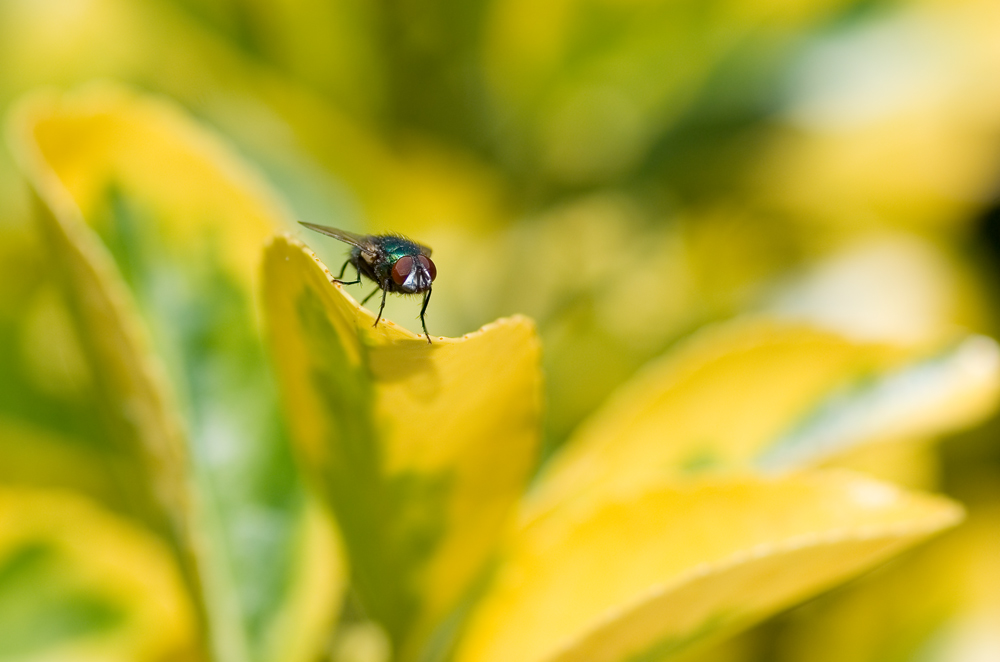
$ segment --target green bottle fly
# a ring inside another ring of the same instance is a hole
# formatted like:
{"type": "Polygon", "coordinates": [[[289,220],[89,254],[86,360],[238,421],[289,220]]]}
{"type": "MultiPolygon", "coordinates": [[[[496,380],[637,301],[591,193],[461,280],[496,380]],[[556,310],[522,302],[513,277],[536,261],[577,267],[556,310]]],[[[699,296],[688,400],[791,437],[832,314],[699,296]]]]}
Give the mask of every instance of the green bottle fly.
{"type": "Polygon", "coordinates": [[[398,234],[372,235],[363,235],[331,227],[301,222],[303,226],[351,245],[351,252],[336,281],[344,285],[359,284],[363,275],[376,283],[377,288],[362,301],[362,305],[381,289],[382,299],[375,325],[380,321],[388,292],[403,294],[424,294],[420,315],[421,324],[427,341],[431,342],[425,323],[425,313],[431,294],[432,283],[436,276],[436,268],[430,257],[431,249],[398,234]],[[353,281],[341,280],[348,265],[354,265],[358,277],[353,281]]]}

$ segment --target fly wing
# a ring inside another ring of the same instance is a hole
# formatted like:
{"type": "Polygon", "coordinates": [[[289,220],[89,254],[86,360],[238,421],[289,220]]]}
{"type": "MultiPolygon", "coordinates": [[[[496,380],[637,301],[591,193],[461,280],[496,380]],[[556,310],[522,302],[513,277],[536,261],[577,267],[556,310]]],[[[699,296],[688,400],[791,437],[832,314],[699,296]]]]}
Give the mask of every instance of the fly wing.
{"type": "Polygon", "coordinates": [[[359,248],[363,252],[372,256],[376,255],[376,249],[370,236],[363,235],[340,229],[328,226],[318,225],[304,222],[300,222],[300,224],[310,229],[320,233],[334,238],[359,248]]]}

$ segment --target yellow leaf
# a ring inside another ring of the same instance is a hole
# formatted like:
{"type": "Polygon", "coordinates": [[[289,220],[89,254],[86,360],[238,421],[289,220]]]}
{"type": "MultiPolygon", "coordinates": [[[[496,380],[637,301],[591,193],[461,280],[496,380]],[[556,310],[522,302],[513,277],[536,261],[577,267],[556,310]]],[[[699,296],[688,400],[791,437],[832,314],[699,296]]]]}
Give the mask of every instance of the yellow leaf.
{"type": "Polygon", "coordinates": [[[626,385],[571,439],[541,477],[525,513],[529,520],[573,497],[631,489],[643,482],[685,477],[711,471],[754,468],[776,470],[812,464],[854,446],[879,441],[926,437],[973,423],[993,411],[1000,388],[1000,356],[994,341],[976,336],[927,358],[892,346],[856,343],[841,336],[800,325],[764,320],[739,320],[703,331],[626,385]]]}
{"type": "Polygon", "coordinates": [[[318,487],[336,515],[352,563],[353,583],[371,616],[381,620],[407,655],[414,655],[431,628],[465,596],[487,560],[533,465],[538,439],[540,404],[539,346],[532,321],[521,317],[502,319],[462,338],[433,338],[433,344],[385,319],[373,329],[374,315],[350,299],[313,254],[291,238],[277,237],[265,254],[263,297],[273,357],[286,400],[293,438],[318,487]]]}
{"type": "Polygon", "coordinates": [[[473,614],[456,658],[458,662],[614,661],[664,658],[747,626],[887,558],[961,519],[961,507],[945,499],[904,492],[893,486],[837,470],[769,480],[749,478],[644,488],[592,507],[579,505],[522,529],[514,537],[493,584],[473,614]]]}
{"type": "Polygon", "coordinates": [[[235,282],[249,288],[264,240],[278,227],[291,224],[287,210],[271,192],[265,181],[240,161],[222,141],[187,118],[181,109],[164,99],[140,96],[121,86],[95,83],[63,97],[45,92],[26,98],[12,116],[10,137],[24,170],[45,202],[50,205],[64,223],[81,216],[105,238],[121,228],[105,227],[117,220],[105,214],[109,187],[121,194],[141,197],[144,204],[155,210],[160,251],[168,255],[179,253],[188,259],[209,248],[235,282]]]}
{"type": "Polygon", "coordinates": [[[194,593],[204,599],[215,655],[230,661],[298,651],[301,659],[312,659],[317,651],[302,651],[306,644],[321,645],[324,630],[340,599],[341,578],[337,559],[326,559],[310,582],[296,576],[290,565],[303,555],[336,550],[308,535],[308,503],[298,480],[269,370],[260,348],[252,290],[263,244],[290,217],[265,183],[216,136],[193,122],[175,105],[109,84],[96,84],[64,96],[46,92],[24,99],[11,116],[9,136],[14,152],[40,200],[39,219],[72,312],[111,445],[121,454],[127,472],[150,476],[144,481],[171,525],[163,526],[183,559],[194,593]]]}
{"type": "MultiPolygon", "coordinates": [[[[157,528],[164,529],[183,547],[188,536],[186,517],[189,503],[184,474],[184,444],[180,421],[162,388],[162,379],[149,359],[148,341],[130,305],[129,297],[113,264],[100,242],[86,227],[75,199],[48,162],[37,132],[43,125],[59,127],[60,101],[50,94],[22,102],[9,116],[8,137],[12,152],[41,202],[38,217],[53,257],[52,264],[65,293],[82,350],[86,356],[99,403],[107,409],[108,437],[128,454],[132,470],[145,474],[154,503],[159,510],[157,528]],[[128,411],[122,411],[121,403],[127,403],[128,411]]],[[[88,141],[92,133],[77,120],[71,142],[62,146],[66,158],[83,159],[87,142],[95,149],[105,149],[98,137],[88,141]]],[[[76,112],[104,125],[106,134],[110,129],[107,116],[98,114],[92,100],[76,112]]],[[[93,174],[106,177],[107,166],[93,174]]],[[[77,189],[82,174],[77,172],[77,189]]]]}
{"type": "Polygon", "coordinates": [[[173,554],[159,539],[79,497],[57,491],[0,488],[0,571],[4,577],[0,590],[0,648],[4,655],[29,656],[33,659],[131,662],[197,659],[200,644],[196,617],[173,554]]]}
{"type": "Polygon", "coordinates": [[[67,306],[54,282],[54,274],[32,226],[0,223],[0,336],[5,340],[0,343],[0,402],[2,406],[0,422],[0,483],[70,488],[87,493],[107,507],[144,520],[144,506],[132,490],[142,491],[143,477],[137,471],[127,478],[114,468],[115,451],[107,447],[101,434],[93,396],[93,379],[84,359],[67,306]]]}

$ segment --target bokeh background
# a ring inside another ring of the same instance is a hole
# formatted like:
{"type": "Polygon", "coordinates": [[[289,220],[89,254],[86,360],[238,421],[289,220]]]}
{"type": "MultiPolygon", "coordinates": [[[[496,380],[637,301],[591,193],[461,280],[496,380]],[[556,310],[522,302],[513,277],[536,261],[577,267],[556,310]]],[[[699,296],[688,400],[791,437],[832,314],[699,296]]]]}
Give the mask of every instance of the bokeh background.
{"type": "MultiPolygon", "coordinates": [[[[439,276],[426,321],[432,334],[460,335],[501,316],[524,312],[536,320],[543,340],[547,407],[543,456],[556,450],[585,416],[643,365],[701,326],[745,312],[811,321],[859,339],[930,345],[963,329],[996,337],[1000,331],[1000,7],[994,0],[171,0],[0,0],[0,113],[26,92],[116,81],[175,103],[223,138],[286,198],[296,219],[360,231],[400,231],[434,247],[439,276]]],[[[891,568],[831,600],[814,602],[716,650],[714,659],[865,660],[985,660],[1000,657],[1000,599],[973,594],[1000,575],[1000,534],[988,524],[1000,505],[1000,424],[989,423],[913,455],[865,460],[897,482],[944,492],[961,500],[973,514],[963,532],[904,561],[918,568],[896,580],[891,568]]],[[[9,153],[0,150],[0,301],[4,315],[0,413],[9,440],[15,426],[58,427],[63,379],[74,367],[49,351],[59,334],[59,307],[46,302],[46,258],[32,222],[32,198],[9,153]]],[[[289,227],[333,267],[343,261],[345,246],[289,227]]],[[[387,316],[417,331],[417,302],[400,298],[387,304],[387,316]]],[[[0,458],[0,480],[30,484],[31,470],[0,458]]],[[[85,473],[73,472],[66,483],[88,483],[85,473]]]]}

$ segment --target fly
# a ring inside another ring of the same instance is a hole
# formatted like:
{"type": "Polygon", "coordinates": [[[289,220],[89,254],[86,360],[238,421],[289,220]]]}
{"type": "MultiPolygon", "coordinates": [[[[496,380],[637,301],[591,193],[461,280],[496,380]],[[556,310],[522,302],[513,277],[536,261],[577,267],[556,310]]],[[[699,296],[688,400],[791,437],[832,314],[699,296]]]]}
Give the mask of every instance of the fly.
{"type": "Polygon", "coordinates": [[[301,222],[303,226],[351,245],[351,252],[335,282],[347,285],[360,284],[362,275],[376,283],[377,287],[361,302],[362,306],[381,289],[382,299],[375,325],[380,321],[388,292],[404,294],[424,294],[420,315],[420,319],[427,342],[431,342],[425,323],[425,313],[431,294],[432,283],[436,276],[436,268],[430,257],[431,249],[398,234],[372,235],[363,235],[331,227],[301,222]],[[356,268],[357,278],[352,281],[344,281],[343,276],[349,264],[356,268]]]}

